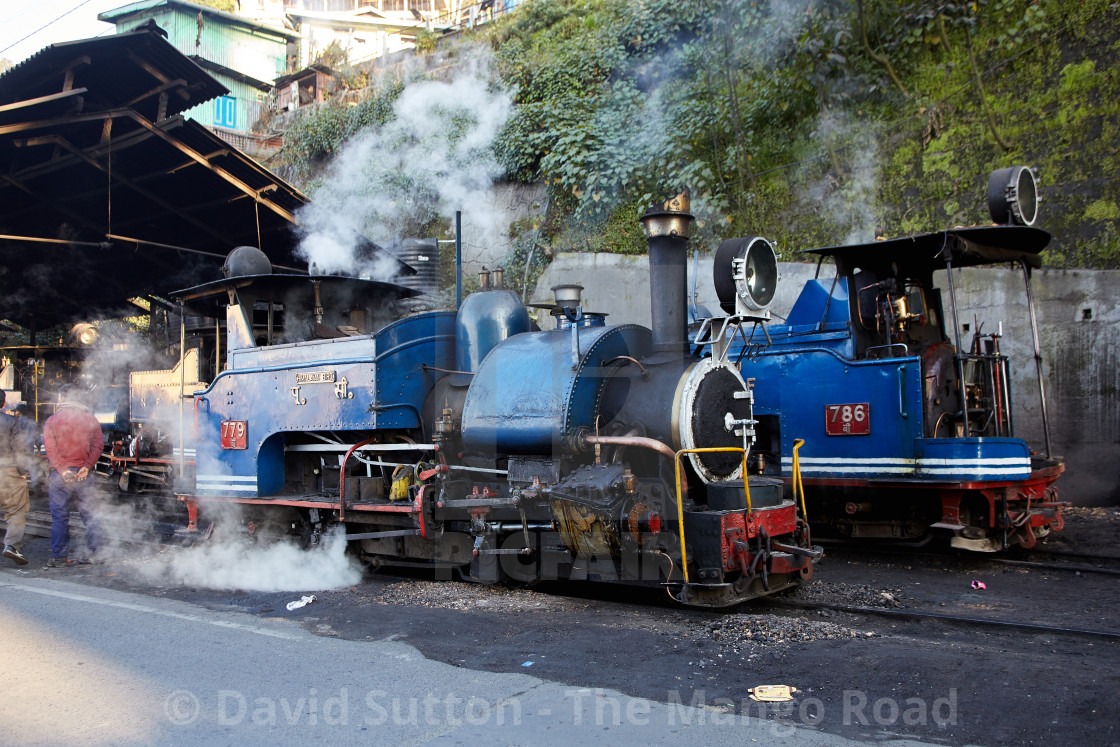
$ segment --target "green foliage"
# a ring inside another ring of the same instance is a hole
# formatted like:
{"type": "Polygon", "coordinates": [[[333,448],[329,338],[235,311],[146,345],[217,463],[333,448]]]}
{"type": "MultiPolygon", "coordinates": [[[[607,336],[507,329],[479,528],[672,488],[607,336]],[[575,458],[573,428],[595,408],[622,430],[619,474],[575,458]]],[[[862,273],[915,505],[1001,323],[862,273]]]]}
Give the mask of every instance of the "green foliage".
{"type": "Polygon", "coordinates": [[[403,84],[396,80],[383,90],[371,92],[366,99],[352,106],[328,105],[299,116],[284,135],[283,162],[303,170],[320,159],[334,155],[346,140],[361,130],[386,124],[393,116],[393,103],[403,90],[403,84]]]}
{"type": "Polygon", "coordinates": [[[422,55],[432,53],[436,48],[439,35],[426,29],[421,29],[417,31],[415,38],[415,48],[417,53],[422,55]]]}
{"type": "Polygon", "coordinates": [[[1035,165],[1046,189],[1043,221],[1064,237],[1055,255],[1092,266],[1112,266],[1119,251],[1111,247],[1113,196],[1079,205],[1066,198],[1099,173],[1116,173],[1120,158],[1108,144],[1120,136],[1120,75],[1108,61],[1119,49],[1120,25],[1106,0],[863,0],[863,4],[823,0],[798,5],[760,0],[705,0],[682,4],[659,0],[531,0],[488,31],[504,81],[516,89],[516,110],[497,140],[496,151],[510,178],[547,183],[557,230],[549,237],[558,250],[642,251],[635,219],[644,207],[688,184],[693,191],[699,241],[710,247],[727,234],[762,233],[776,240],[783,252],[869,235],[877,224],[893,235],[985,220],[984,185],[988,171],[1014,162],[1035,165]],[[882,60],[901,78],[896,86],[882,60]]]}
{"type": "Polygon", "coordinates": [[[1115,201],[1111,201],[1106,199],[1100,199],[1090,204],[1086,209],[1084,214],[1085,220],[1098,221],[1120,221],[1120,208],[1115,201]]]}
{"type": "MultiPolygon", "coordinates": [[[[645,250],[637,215],[687,185],[692,190],[697,244],[711,249],[728,235],[762,234],[775,241],[785,259],[799,249],[870,237],[876,225],[893,235],[987,221],[983,190],[990,170],[1015,163],[1035,166],[1044,187],[1041,224],[1056,235],[1049,261],[1062,266],[1117,267],[1120,154],[1120,68],[1111,63],[1120,49],[1120,19],[1106,0],[807,0],[531,0],[474,33],[490,41],[500,81],[513,90],[514,109],[494,143],[494,153],[510,179],[546,184],[549,208],[544,227],[514,229],[512,265],[530,260],[530,273],[552,251],[590,250],[639,253],[645,250]]],[[[358,128],[387,122],[398,89],[381,93],[353,109],[325,109],[300,120],[286,138],[285,159],[300,166],[332,153],[358,128]]]]}
{"type": "Polygon", "coordinates": [[[359,89],[368,85],[369,77],[368,73],[350,64],[349,59],[349,51],[344,49],[337,40],[333,40],[328,46],[316,55],[314,62],[326,66],[336,73],[339,81],[344,88],[351,89],[359,89]]]}
{"type": "Polygon", "coordinates": [[[779,40],[768,29],[773,9],[767,3],[706,1],[681,4],[667,0],[568,2],[529,2],[491,35],[502,77],[515,88],[517,109],[498,138],[495,149],[510,178],[525,180],[544,179],[555,210],[565,210],[569,222],[556,239],[566,248],[605,246],[618,251],[640,251],[640,234],[634,221],[639,210],[687,185],[692,189],[701,240],[713,246],[725,230],[745,229],[758,217],[757,196],[775,192],[754,175],[805,156],[816,133],[804,127],[822,107],[839,105],[848,98],[848,89],[834,84],[847,64],[852,38],[843,2],[822,2],[805,20],[792,13],[779,40]]]}
{"type": "Polygon", "coordinates": [[[331,68],[337,70],[348,64],[349,60],[348,51],[343,49],[338,40],[332,40],[328,46],[317,54],[314,61],[331,68]]]}
{"type": "Polygon", "coordinates": [[[238,5],[237,0],[189,0],[193,3],[210,7],[214,9],[231,13],[235,13],[238,9],[238,5]]]}

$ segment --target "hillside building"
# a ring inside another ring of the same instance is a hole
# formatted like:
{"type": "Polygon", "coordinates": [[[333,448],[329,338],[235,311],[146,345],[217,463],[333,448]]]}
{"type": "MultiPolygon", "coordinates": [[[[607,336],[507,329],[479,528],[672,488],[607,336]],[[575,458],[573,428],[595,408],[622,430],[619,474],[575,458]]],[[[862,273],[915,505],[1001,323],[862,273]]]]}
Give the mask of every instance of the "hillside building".
{"type": "Polygon", "coordinates": [[[157,27],[175,48],[187,55],[228,89],[229,93],[185,112],[187,116],[219,132],[247,133],[261,117],[274,80],[290,72],[299,58],[299,34],[281,27],[183,0],[140,0],[98,15],[98,20],[115,24],[119,33],[132,31],[141,27],[157,27]]]}

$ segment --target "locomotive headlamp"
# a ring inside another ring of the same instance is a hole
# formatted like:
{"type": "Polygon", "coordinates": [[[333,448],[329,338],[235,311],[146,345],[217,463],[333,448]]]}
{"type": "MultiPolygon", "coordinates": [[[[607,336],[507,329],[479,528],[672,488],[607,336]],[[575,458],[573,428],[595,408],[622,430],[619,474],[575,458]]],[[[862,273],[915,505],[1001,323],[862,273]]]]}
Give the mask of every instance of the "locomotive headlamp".
{"type": "Polygon", "coordinates": [[[97,340],[99,336],[97,328],[93,325],[89,323],[79,323],[74,325],[70,331],[70,338],[73,344],[78,344],[84,346],[89,346],[94,344],[97,340]]]}
{"type": "Polygon", "coordinates": [[[759,237],[740,237],[723,241],[717,250],[714,263],[714,283],[721,306],[726,313],[751,316],[763,314],[773,300],[779,275],[776,254],[772,246],[766,239],[759,237]]]}
{"type": "Polygon", "coordinates": [[[993,171],[989,178],[987,193],[988,208],[993,222],[1003,225],[1033,225],[1037,215],[1038,198],[1036,181],[1032,171],[1026,166],[1015,166],[993,171]]]}

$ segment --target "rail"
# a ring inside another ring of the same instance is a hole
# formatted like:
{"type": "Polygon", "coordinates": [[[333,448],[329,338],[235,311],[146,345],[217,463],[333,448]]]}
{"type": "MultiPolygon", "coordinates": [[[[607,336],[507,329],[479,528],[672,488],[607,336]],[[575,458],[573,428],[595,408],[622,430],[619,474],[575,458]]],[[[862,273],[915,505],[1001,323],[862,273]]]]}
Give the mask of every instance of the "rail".
{"type": "Polygon", "coordinates": [[[768,598],[767,602],[772,605],[796,609],[826,609],[850,614],[912,620],[916,621],[935,620],[947,623],[961,623],[969,625],[1055,634],[1104,638],[1112,640],[1120,639],[1120,632],[1058,626],[1029,622],[974,617],[941,613],[880,608],[825,602],[805,602],[792,600],[768,598]]]}

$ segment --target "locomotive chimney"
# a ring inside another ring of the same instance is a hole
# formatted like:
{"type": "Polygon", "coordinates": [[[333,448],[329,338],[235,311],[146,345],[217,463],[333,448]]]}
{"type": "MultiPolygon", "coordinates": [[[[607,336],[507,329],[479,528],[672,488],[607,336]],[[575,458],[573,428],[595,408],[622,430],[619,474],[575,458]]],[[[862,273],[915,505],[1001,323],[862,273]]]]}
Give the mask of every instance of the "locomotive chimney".
{"type": "Polygon", "coordinates": [[[685,187],[681,193],[662,204],[649,209],[640,219],[646,233],[649,252],[651,309],[654,352],[688,353],[686,316],[687,288],[686,268],[687,248],[693,217],[690,213],[690,191],[685,187]]]}

